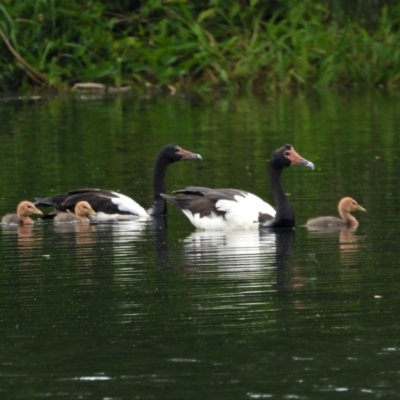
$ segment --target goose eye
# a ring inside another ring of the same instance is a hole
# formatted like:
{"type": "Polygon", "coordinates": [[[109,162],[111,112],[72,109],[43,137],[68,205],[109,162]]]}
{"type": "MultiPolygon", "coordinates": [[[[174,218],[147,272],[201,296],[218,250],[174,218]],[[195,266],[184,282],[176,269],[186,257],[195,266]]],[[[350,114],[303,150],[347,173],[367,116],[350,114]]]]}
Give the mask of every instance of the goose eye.
{"type": "Polygon", "coordinates": [[[290,154],[290,153],[291,152],[287,151],[283,154],[288,157],[290,154]]]}

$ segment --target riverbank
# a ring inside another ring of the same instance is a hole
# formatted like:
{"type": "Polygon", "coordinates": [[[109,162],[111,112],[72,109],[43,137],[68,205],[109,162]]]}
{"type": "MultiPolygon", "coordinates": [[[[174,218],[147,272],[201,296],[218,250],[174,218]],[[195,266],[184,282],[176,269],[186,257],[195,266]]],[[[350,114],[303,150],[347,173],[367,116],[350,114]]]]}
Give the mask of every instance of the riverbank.
{"type": "Polygon", "coordinates": [[[202,7],[182,1],[155,1],[142,5],[129,2],[118,9],[100,1],[92,1],[86,7],[76,1],[60,6],[51,1],[18,0],[0,6],[0,36],[4,46],[0,46],[0,91],[25,91],[38,87],[69,90],[78,83],[95,82],[111,87],[164,88],[172,92],[187,89],[204,91],[213,88],[261,90],[302,88],[373,87],[398,88],[400,75],[400,33],[397,29],[400,21],[400,6],[379,6],[372,19],[352,17],[337,9],[333,10],[325,4],[311,0],[293,1],[288,7],[282,2],[272,2],[266,7],[253,0],[250,5],[231,4],[202,7]]]}

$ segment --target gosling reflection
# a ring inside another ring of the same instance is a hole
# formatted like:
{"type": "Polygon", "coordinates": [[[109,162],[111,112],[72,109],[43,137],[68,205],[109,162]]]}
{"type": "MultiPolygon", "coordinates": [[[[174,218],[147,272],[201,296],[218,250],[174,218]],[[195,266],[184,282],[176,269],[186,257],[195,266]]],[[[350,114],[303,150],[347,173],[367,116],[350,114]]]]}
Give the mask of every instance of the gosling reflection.
{"type": "Polygon", "coordinates": [[[68,260],[69,265],[74,265],[79,276],[82,277],[82,284],[92,285],[96,280],[96,273],[104,267],[110,271],[114,268],[108,268],[110,265],[115,266],[127,265],[132,262],[136,264],[139,257],[139,252],[135,242],[142,233],[144,227],[131,221],[106,221],[92,224],[72,223],[54,224],[54,232],[57,237],[56,241],[57,245],[58,258],[68,260]]]}
{"type": "Polygon", "coordinates": [[[64,234],[67,240],[72,238],[76,245],[78,246],[77,249],[79,249],[79,246],[88,245],[93,245],[96,241],[96,234],[97,228],[95,225],[83,224],[70,224],[64,223],[66,224],[55,224],[54,229],[55,233],[64,234]]]}
{"type": "Polygon", "coordinates": [[[34,238],[32,230],[33,226],[25,225],[27,226],[22,225],[24,226],[18,226],[17,230],[18,240],[18,244],[21,246],[26,247],[30,247],[32,246],[34,242],[34,238]]]}
{"type": "Polygon", "coordinates": [[[348,265],[352,265],[357,263],[359,250],[358,238],[355,234],[355,230],[345,229],[341,229],[339,235],[339,244],[341,259],[342,264],[348,265]]]}
{"type": "Polygon", "coordinates": [[[35,225],[21,225],[17,226],[2,226],[2,242],[8,241],[10,247],[15,249],[12,254],[15,269],[20,271],[25,277],[30,276],[35,273],[36,269],[42,262],[43,258],[42,247],[43,231],[41,226],[35,225]]]}
{"type": "Polygon", "coordinates": [[[71,252],[71,248],[75,248],[76,253],[86,264],[100,265],[107,264],[111,262],[115,265],[125,265],[142,263],[143,254],[141,246],[139,244],[143,242],[142,238],[146,231],[147,225],[147,221],[127,220],[122,221],[103,221],[88,225],[78,223],[76,224],[55,224],[54,229],[56,233],[60,233],[59,241],[64,241],[63,248],[68,248],[71,252]]]}
{"type": "Polygon", "coordinates": [[[41,231],[41,227],[36,226],[32,225],[19,225],[17,226],[2,226],[3,234],[7,236],[16,236],[18,241],[18,245],[22,248],[29,248],[36,247],[41,241],[42,235],[37,233],[41,231]]]}
{"type": "MultiPolygon", "coordinates": [[[[356,234],[356,229],[344,228],[337,228],[333,227],[327,228],[313,228],[307,227],[310,237],[322,237],[334,239],[338,238],[339,244],[340,256],[340,260],[342,265],[352,265],[357,264],[358,260],[359,247],[358,238],[356,234]]],[[[331,250],[332,242],[328,240],[327,244],[331,250]]]]}

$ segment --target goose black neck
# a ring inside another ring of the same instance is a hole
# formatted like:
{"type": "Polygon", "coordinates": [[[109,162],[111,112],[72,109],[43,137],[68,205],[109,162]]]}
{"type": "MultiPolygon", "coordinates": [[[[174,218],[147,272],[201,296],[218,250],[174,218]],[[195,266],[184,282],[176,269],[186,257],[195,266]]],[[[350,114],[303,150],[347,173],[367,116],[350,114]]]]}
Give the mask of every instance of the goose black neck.
{"type": "Polygon", "coordinates": [[[269,166],[269,180],[271,189],[277,206],[277,210],[275,218],[270,227],[288,227],[292,228],[295,224],[295,219],[293,211],[291,206],[283,189],[281,181],[281,175],[283,168],[271,162],[269,166]]]}
{"type": "Polygon", "coordinates": [[[161,215],[166,214],[166,202],[160,195],[160,193],[166,193],[166,189],[165,178],[167,168],[170,163],[170,161],[161,151],[156,159],[154,168],[153,177],[153,198],[152,215],[161,215]]]}

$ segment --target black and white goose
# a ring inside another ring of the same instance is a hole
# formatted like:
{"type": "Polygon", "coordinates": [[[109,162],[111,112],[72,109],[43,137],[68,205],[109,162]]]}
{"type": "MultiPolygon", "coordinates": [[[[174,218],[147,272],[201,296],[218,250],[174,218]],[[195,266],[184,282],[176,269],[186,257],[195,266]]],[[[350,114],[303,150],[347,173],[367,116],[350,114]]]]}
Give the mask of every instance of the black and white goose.
{"type": "Polygon", "coordinates": [[[36,198],[35,206],[50,206],[62,211],[69,211],[73,212],[77,203],[81,201],[87,201],[97,214],[96,219],[128,219],[137,217],[148,218],[153,215],[162,215],[166,214],[166,201],[159,194],[166,191],[165,178],[166,171],[169,164],[182,160],[202,160],[201,156],[183,149],[175,144],[168,144],[161,149],[156,157],[153,176],[153,203],[151,208],[147,211],[131,198],[123,194],[113,191],[101,189],[78,189],[55,195],[43,198],[36,198]]]}
{"type": "Polygon", "coordinates": [[[281,184],[280,177],[283,169],[292,165],[314,168],[313,163],[306,160],[299,155],[289,143],[273,153],[269,162],[269,183],[277,205],[277,210],[257,196],[242,190],[234,189],[213,189],[201,187],[188,187],[182,190],[175,191],[176,196],[160,195],[181,209],[197,229],[214,230],[255,229],[259,227],[279,228],[284,227],[293,228],[295,224],[294,213],[281,184]]]}

